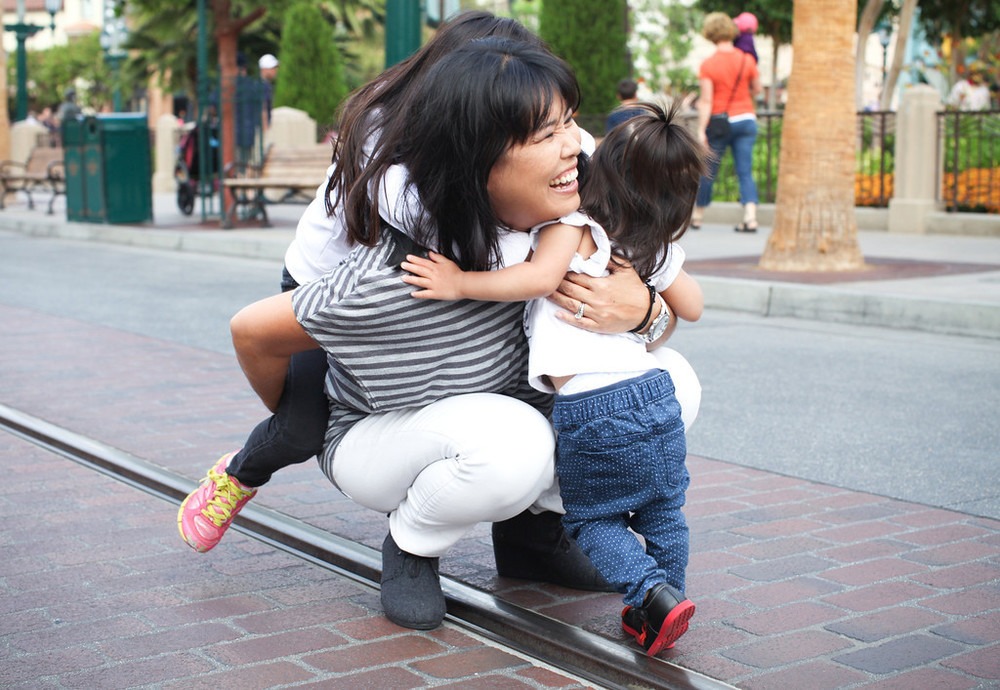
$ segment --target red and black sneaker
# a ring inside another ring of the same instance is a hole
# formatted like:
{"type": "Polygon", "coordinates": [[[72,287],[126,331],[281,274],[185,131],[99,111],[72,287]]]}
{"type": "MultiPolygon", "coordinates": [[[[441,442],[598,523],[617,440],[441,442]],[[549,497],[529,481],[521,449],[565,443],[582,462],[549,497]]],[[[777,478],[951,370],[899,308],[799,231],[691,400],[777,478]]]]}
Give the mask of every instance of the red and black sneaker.
{"type": "Polygon", "coordinates": [[[647,594],[644,603],[640,608],[626,606],[622,612],[622,628],[629,634],[645,649],[648,656],[654,656],[664,649],[669,649],[687,631],[689,622],[695,611],[695,605],[667,583],[655,585],[647,594]]]}

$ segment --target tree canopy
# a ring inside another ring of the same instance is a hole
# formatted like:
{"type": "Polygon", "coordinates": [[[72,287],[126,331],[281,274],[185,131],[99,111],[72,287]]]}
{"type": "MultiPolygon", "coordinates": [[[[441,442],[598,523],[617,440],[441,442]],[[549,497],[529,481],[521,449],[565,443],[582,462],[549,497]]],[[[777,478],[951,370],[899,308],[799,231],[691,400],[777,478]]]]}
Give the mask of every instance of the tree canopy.
{"type": "Polygon", "coordinates": [[[567,61],[574,69],[581,88],[580,112],[589,115],[603,114],[617,106],[616,90],[617,81],[630,75],[631,67],[626,46],[626,30],[627,6],[625,0],[544,0],[539,18],[539,34],[555,53],[567,61]]]}
{"type": "MultiPolygon", "coordinates": [[[[31,107],[39,109],[49,106],[55,108],[63,99],[63,93],[66,88],[75,85],[78,81],[91,85],[88,89],[79,91],[79,104],[97,110],[110,102],[113,88],[111,71],[103,56],[98,32],[72,39],[68,44],[54,46],[44,51],[27,51],[27,73],[31,83],[31,107]]],[[[8,84],[16,84],[16,61],[8,60],[8,84]]]]}

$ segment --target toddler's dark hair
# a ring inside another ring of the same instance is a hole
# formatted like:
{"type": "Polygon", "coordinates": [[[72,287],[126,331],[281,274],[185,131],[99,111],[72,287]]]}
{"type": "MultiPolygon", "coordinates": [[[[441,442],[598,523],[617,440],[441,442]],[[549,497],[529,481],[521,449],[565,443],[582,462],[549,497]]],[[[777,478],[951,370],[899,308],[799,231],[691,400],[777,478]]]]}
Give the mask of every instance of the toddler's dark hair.
{"type": "Polygon", "coordinates": [[[707,173],[707,152],[684,125],[678,122],[679,106],[676,102],[668,107],[652,102],[641,102],[631,106],[643,112],[617,126],[603,139],[586,167],[586,178],[581,190],[581,208],[606,229],[617,252],[627,258],[645,281],[661,267],[668,255],[669,245],[683,235],[692,213],[701,176],[707,173]]]}

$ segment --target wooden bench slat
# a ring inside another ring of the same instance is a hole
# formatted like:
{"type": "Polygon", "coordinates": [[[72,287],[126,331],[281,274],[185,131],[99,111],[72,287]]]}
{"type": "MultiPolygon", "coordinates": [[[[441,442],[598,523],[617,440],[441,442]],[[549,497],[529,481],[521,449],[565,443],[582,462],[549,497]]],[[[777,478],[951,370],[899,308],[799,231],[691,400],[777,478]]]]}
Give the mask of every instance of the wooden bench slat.
{"type": "Polygon", "coordinates": [[[231,227],[238,208],[246,207],[260,211],[265,226],[269,225],[264,194],[267,189],[286,189],[285,199],[294,196],[312,196],[316,190],[326,179],[326,172],[332,159],[332,147],[326,143],[313,146],[297,147],[270,145],[260,168],[248,170],[247,174],[223,179],[223,185],[234,192],[233,201],[223,220],[223,227],[231,227]]]}
{"type": "Polygon", "coordinates": [[[65,177],[63,169],[63,149],[59,147],[35,147],[30,153],[28,159],[23,163],[12,161],[7,161],[0,164],[0,209],[4,209],[4,200],[8,192],[23,191],[27,194],[29,209],[34,209],[32,191],[43,189],[53,192],[48,208],[48,213],[52,215],[54,200],[60,195],[65,193],[65,177]]]}

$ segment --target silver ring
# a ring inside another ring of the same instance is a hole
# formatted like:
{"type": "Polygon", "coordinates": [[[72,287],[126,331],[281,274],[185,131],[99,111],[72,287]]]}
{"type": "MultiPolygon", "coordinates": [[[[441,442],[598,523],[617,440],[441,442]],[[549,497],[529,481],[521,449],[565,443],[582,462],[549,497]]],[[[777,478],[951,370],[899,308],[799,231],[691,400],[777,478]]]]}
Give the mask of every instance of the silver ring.
{"type": "Polygon", "coordinates": [[[578,320],[583,318],[584,314],[585,305],[581,300],[579,308],[573,316],[578,320]]]}

